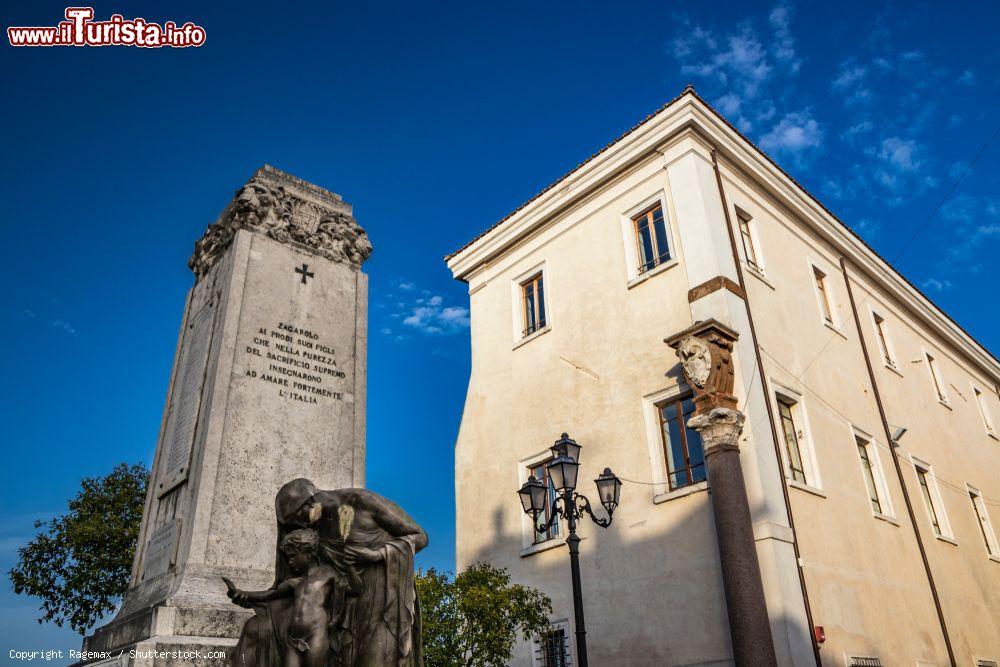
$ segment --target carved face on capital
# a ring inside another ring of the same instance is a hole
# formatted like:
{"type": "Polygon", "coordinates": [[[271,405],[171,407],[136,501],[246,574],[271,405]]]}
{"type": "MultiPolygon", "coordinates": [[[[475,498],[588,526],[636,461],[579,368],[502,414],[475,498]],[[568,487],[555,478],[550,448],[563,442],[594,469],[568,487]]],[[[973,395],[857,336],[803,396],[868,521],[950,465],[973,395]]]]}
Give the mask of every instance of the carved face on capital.
{"type": "Polygon", "coordinates": [[[699,338],[692,336],[688,336],[679,343],[677,350],[681,365],[688,382],[700,388],[704,388],[710,374],[712,366],[712,360],[711,351],[708,344],[699,338]]]}

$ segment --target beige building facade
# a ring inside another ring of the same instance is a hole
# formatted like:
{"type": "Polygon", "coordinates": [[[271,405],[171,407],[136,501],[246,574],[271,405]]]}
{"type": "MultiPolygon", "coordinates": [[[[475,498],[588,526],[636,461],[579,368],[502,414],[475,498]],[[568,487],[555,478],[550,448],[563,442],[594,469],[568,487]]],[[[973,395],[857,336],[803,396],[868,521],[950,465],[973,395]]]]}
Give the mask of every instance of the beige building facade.
{"type": "Polygon", "coordinates": [[[554,637],[519,644],[512,665],[574,665],[573,614],[565,524],[537,535],[514,494],[531,474],[543,475],[551,444],[565,430],[582,446],[579,490],[597,501],[590,481],[609,466],[626,482],[613,523],[606,531],[583,519],[580,552],[590,660],[593,665],[725,665],[734,662],[715,524],[698,433],[686,428],[691,395],[666,338],[711,317],[737,332],[735,393],[746,420],[738,443],[775,652],[780,665],[994,665],[1000,658],[1000,554],[993,522],[1000,523],[1000,363],[690,89],[447,259],[450,270],[470,287],[472,372],[456,449],[457,568],[485,559],[552,596],[554,637]],[[566,658],[554,646],[563,632],[566,658]]]}

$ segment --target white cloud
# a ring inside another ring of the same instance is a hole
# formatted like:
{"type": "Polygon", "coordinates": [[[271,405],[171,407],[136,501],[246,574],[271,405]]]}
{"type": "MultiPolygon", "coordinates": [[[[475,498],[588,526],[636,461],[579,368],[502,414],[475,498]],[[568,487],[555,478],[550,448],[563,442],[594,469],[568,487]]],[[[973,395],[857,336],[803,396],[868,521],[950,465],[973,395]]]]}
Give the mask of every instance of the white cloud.
{"type": "Polygon", "coordinates": [[[786,114],[771,130],[760,139],[760,144],[763,149],[779,153],[798,155],[807,149],[818,148],[822,143],[823,133],[815,119],[808,112],[786,114]]]}
{"type": "Polygon", "coordinates": [[[863,121],[856,123],[848,128],[841,134],[841,138],[849,143],[853,143],[860,136],[870,133],[874,128],[874,124],[869,120],[863,120],[863,121]]]}
{"type": "Polygon", "coordinates": [[[922,166],[922,162],[918,158],[919,146],[915,140],[904,140],[897,137],[891,137],[883,140],[878,156],[900,172],[910,172],[917,171],[922,166]]]}
{"type": "Polygon", "coordinates": [[[396,323],[391,326],[384,326],[380,329],[381,333],[397,341],[408,340],[408,336],[399,330],[415,331],[427,335],[439,335],[459,333],[469,328],[469,310],[465,307],[447,304],[444,296],[422,288],[412,281],[400,280],[395,285],[401,291],[395,294],[389,293],[387,303],[393,312],[387,313],[388,318],[396,323]]]}
{"type": "Polygon", "coordinates": [[[796,43],[791,24],[795,9],[789,1],[781,0],[764,16],[742,20],[728,29],[693,25],[690,19],[684,20],[671,44],[671,51],[683,74],[690,76],[695,84],[738,129],[754,138],[760,145],[776,152],[792,155],[798,164],[804,164],[808,155],[821,145],[823,135],[818,121],[807,108],[789,107],[787,100],[795,99],[792,82],[803,64],[796,51],[796,43]]]}
{"type": "Polygon", "coordinates": [[[792,9],[790,3],[782,2],[775,6],[769,14],[769,22],[774,34],[773,47],[775,58],[786,65],[792,73],[798,72],[801,66],[801,62],[796,55],[794,40],[790,28],[790,21],[792,9]]]}
{"type": "Polygon", "coordinates": [[[946,291],[952,287],[950,280],[944,279],[929,278],[921,284],[922,288],[938,292],[946,291]]]}
{"type": "Polygon", "coordinates": [[[50,321],[51,325],[66,332],[71,335],[76,335],[77,331],[72,325],[64,320],[60,319],[55,319],[50,321]]]}
{"type": "Polygon", "coordinates": [[[831,88],[835,91],[843,92],[851,88],[856,84],[864,79],[868,71],[864,66],[853,64],[849,61],[845,61],[839,66],[840,73],[831,84],[831,88]]]}
{"type": "Polygon", "coordinates": [[[862,236],[868,239],[872,239],[878,236],[881,230],[881,223],[867,218],[860,218],[854,225],[855,231],[862,236]]]}

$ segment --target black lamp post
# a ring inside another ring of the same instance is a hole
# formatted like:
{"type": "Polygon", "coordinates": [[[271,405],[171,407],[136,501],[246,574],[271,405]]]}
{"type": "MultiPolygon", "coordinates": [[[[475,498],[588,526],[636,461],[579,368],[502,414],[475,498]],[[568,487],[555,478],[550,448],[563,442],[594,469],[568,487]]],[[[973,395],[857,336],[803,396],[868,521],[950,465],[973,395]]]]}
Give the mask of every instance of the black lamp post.
{"type": "Polygon", "coordinates": [[[518,492],[524,510],[531,518],[537,532],[545,533],[559,517],[566,519],[569,533],[566,542],[569,548],[576,632],[577,663],[579,667],[588,667],[585,626],[578,553],[579,538],[576,533],[577,520],[586,512],[599,527],[607,528],[611,523],[613,513],[618,506],[622,482],[607,467],[595,481],[600,502],[607,512],[607,518],[599,518],[592,511],[590,501],[584,496],[575,492],[578,476],[580,446],[564,432],[551,448],[553,459],[545,466],[556,493],[551,505],[550,517],[542,524],[538,524],[538,517],[546,508],[548,500],[548,489],[546,483],[531,476],[518,492]]]}

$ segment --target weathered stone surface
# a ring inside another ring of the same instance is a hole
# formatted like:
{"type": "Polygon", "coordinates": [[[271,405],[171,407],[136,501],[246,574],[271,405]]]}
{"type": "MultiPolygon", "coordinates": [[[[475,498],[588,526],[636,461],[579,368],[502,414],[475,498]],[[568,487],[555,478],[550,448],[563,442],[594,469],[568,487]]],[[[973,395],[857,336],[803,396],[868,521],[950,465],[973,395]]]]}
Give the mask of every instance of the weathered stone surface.
{"type": "Polygon", "coordinates": [[[372,247],[366,234],[351,215],[351,208],[337,195],[265,164],[236,194],[234,200],[196,244],[188,265],[198,277],[204,275],[229,246],[239,228],[259,231],[276,240],[307,248],[332,261],[347,263],[357,270],[371,253],[372,247]]]}
{"type": "Polygon", "coordinates": [[[358,269],[371,250],[365,234],[351,218],[351,208],[340,197],[269,167],[260,170],[199,244],[193,264],[197,278],[187,300],[128,593],[117,618],[84,642],[90,649],[112,649],[152,638],[215,637],[234,642],[248,612],[232,608],[221,576],[248,588],[264,588],[274,580],[276,525],[272,498],[285,480],[308,476],[325,488],[364,486],[367,313],[367,277],[358,269]]]}

